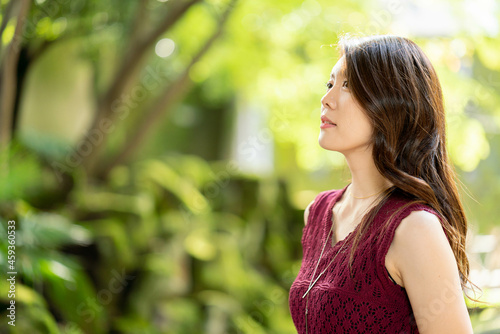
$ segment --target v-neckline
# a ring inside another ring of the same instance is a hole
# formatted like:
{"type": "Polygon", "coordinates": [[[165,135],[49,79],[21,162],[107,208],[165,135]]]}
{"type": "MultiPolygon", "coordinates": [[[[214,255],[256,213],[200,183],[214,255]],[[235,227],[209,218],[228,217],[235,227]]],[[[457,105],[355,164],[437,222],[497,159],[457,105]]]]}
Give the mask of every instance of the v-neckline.
{"type": "Polygon", "coordinates": [[[331,231],[332,239],[336,243],[330,243],[330,248],[334,248],[346,242],[350,237],[353,233],[357,231],[359,224],[341,240],[337,240],[335,228],[333,218],[333,209],[336,203],[342,198],[345,193],[347,189],[351,184],[348,184],[335,195],[331,200],[328,206],[327,215],[327,219],[325,228],[325,232],[334,229],[331,231]]]}

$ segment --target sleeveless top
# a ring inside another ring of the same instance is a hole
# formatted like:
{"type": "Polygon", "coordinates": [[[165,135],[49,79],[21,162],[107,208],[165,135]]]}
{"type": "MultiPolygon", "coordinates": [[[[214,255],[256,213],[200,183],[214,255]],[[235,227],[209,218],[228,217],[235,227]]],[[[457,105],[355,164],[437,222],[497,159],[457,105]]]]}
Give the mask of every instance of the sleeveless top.
{"type": "MultiPolygon", "coordinates": [[[[403,219],[413,211],[425,210],[437,215],[429,206],[413,203],[406,197],[393,193],[377,214],[365,234],[360,240],[354,255],[352,266],[352,277],[348,267],[349,256],[355,232],[359,225],[345,238],[332,245],[331,239],[327,244],[315,274],[314,279],[325,269],[338,252],[337,256],[326,271],[319,279],[309,293],[307,322],[308,334],[327,333],[418,333],[410,302],[405,289],[392,281],[385,266],[385,258],[394,236],[395,231],[403,219]],[[385,228],[386,222],[391,219],[391,223],[385,228]]],[[[347,187],[341,190],[332,190],[321,192],[316,198],[310,208],[307,224],[304,228],[302,237],[303,257],[300,270],[290,289],[289,304],[291,315],[298,333],[306,333],[305,313],[306,297],[302,298],[308,288],[324,244],[332,226],[332,210],[335,203],[342,195],[347,187]]]]}

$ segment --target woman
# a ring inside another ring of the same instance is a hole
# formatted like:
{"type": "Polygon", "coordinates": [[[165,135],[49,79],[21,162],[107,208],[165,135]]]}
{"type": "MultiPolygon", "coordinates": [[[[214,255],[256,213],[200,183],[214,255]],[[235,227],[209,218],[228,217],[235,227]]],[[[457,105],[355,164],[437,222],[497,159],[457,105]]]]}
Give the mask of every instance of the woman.
{"type": "Polygon", "coordinates": [[[341,57],[333,68],[322,103],[319,143],[323,149],[341,152],[345,156],[353,181],[343,189],[321,192],[304,212],[305,224],[302,237],[303,253],[302,266],[291,288],[289,300],[292,318],[299,333],[473,333],[462,291],[468,281],[469,266],[465,251],[467,223],[445,147],[445,117],[440,83],[429,60],[418,46],[408,39],[394,36],[374,36],[360,39],[343,39],[340,44],[341,57]]]}

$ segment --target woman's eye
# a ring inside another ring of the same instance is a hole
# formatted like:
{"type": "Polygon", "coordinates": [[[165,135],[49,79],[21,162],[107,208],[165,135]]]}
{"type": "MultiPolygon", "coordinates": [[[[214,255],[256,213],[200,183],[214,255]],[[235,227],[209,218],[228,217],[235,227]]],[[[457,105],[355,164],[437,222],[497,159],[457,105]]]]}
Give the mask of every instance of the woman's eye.
{"type": "Polygon", "coordinates": [[[327,89],[328,90],[332,88],[333,86],[333,84],[329,82],[326,82],[325,85],[327,89]]]}
{"type": "Polygon", "coordinates": [[[345,79],[345,81],[343,81],[342,87],[348,88],[348,83],[345,79]]]}

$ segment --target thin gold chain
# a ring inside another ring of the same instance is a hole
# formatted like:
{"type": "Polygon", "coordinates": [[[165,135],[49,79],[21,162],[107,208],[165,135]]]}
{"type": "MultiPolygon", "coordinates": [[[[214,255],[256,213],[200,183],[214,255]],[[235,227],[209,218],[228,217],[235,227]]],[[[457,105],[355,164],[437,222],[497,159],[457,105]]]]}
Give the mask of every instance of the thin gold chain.
{"type": "Polygon", "coordinates": [[[356,199],[366,199],[380,194],[386,190],[388,188],[383,188],[382,190],[374,194],[364,197],[360,197],[354,196],[352,193],[352,197],[356,199]]]}

